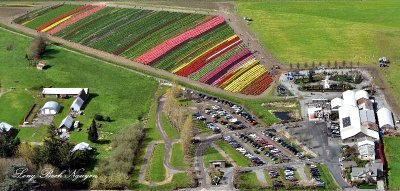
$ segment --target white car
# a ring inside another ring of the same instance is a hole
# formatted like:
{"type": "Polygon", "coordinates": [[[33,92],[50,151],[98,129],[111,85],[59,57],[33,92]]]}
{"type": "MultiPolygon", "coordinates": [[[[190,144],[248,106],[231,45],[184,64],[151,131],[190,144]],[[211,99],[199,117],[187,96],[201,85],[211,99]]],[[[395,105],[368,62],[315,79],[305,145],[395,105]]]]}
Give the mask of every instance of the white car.
{"type": "Polygon", "coordinates": [[[79,126],[80,121],[75,121],[73,126],[75,127],[73,128],[78,128],[79,126]]]}

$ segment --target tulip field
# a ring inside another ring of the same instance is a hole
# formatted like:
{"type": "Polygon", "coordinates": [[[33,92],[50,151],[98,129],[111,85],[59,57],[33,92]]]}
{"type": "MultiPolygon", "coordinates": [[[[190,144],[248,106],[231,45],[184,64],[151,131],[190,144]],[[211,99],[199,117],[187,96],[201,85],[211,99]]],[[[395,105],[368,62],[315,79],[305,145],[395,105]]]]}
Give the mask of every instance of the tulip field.
{"type": "Polygon", "coordinates": [[[18,24],[99,50],[124,57],[133,61],[160,69],[232,92],[250,95],[258,95],[265,91],[273,81],[267,70],[248,49],[240,38],[226,22],[222,16],[217,16],[197,14],[121,8],[87,5],[58,5],[50,7],[45,7],[33,11],[14,20],[18,24]]]}

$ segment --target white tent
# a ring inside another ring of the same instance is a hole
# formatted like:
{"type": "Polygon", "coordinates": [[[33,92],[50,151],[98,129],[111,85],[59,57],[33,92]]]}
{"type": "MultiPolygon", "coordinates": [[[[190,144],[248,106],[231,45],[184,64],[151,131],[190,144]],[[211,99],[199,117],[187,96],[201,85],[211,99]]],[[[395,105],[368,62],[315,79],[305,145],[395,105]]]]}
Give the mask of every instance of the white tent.
{"type": "Polygon", "coordinates": [[[355,97],[355,92],[351,90],[348,90],[342,93],[343,101],[343,106],[355,106],[357,105],[355,97]]]}
{"type": "Polygon", "coordinates": [[[0,133],[3,132],[7,132],[11,130],[12,127],[13,129],[13,126],[7,123],[3,122],[1,122],[0,125],[0,133]]]}
{"type": "Polygon", "coordinates": [[[364,90],[360,90],[356,92],[355,95],[355,100],[358,100],[362,98],[369,99],[369,95],[368,92],[367,92],[364,90]]]}
{"type": "Polygon", "coordinates": [[[342,106],[343,106],[343,99],[337,97],[337,98],[332,99],[331,102],[331,108],[338,108],[342,106]]]}
{"type": "Polygon", "coordinates": [[[48,101],[50,102],[46,102],[42,108],[41,107],[40,113],[44,115],[54,115],[58,113],[61,107],[60,107],[59,103],[58,103],[54,101],[48,101]]]}
{"type": "Polygon", "coordinates": [[[385,108],[382,108],[378,110],[377,113],[379,125],[380,128],[394,128],[394,122],[392,113],[389,109],[385,108]]]}
{"type": "Polygon", "coordinates": [[[71,151],[72,152],[74,152],[78,150],[90,150],[92,149],[89,145],[88,143],[82,142],[76,145],[75,146],[71,151]]]}

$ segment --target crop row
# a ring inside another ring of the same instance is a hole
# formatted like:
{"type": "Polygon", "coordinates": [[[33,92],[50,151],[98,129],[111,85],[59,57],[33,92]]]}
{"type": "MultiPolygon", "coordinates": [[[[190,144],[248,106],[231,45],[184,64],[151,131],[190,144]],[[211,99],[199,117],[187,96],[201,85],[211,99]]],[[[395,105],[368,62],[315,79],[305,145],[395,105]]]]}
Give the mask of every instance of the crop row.
{"type": "Polygon", "coordinates": [[[57,8],[62,5],[57,5],[59,6],[46,6],[36,10],[34,10],[31,12],[27,14],[21,16],[15,19],[14,22],[25,26],[28,23],[42,15],[51,10],[57,8]]]}
{"type": "Polygon", "coordinates": [[[143,54],[148,51],[153,47],[159,44],[159,42],[162,42],[179,34],[198,24],[201,20],[205,18],[205,15],[195,14],[189,14],[188,16],[183,18],[167,27],[165,27],[162,29],[150,35],[133,45],[127,50],[122,54],[122,56],[130,59],[135,58],[142,54],[143,54]]]}
{"type": "Polygon", "coordinates": [[[232,76],[239,70],[243,67],[247,66],[247,65],[252,63],[256,60],[254,56],[255,55],[248,55],[247,57],[242,60],[243,61],[238,62],[225,71],[227,72],[219,73],[221,75],[215,76],[208,81],[207,82],[214,86],[220,85],[221,84],[230,77],[232,76]]]}
{"type": "Polygon", "coordinates": [[[234,80],[228,85],[223,89],[233,92],[239,92],[247,86],[253,81],[259,77],[263,74],[266,73],[266,68],[260,64],[258,64],[247,71],[234,80]]]}
{"type": "Polygon", "coordinates": [[[189,60],[194,57],[200,54],[202,52],[196,50],[203,49],[207,49],[214,44],[218,43],[219,39],[224,39],[234,34],[232,29],[227,25],[223,25],[216,28],[207,33],[200,37],[191,40],[183,44],[179,47],[170,53],[166,55],[161,59],[155,62],[152,66],[169,71],[173,70],[176,67],[180,65],[186,61],[184,60],[189,60]],[[189,52],[190,56],[186,56],[189,52]]]}
{"type": "Polygon", "coordinates": [[[209,63],[201,69],[195,73],[190,76],[190,78],[197,81],[199,80],[205,75],[212,71],[213,71],[225,61],[234,56],[238,54],[242,51],[243,51],[245,47],[243,43],[242,43],[233,49],[228,51],[209,63]]]}
{"type": "Polygon", "coordinates": [[[50,10],[39,16],[35,19],[25,25],[27,27],[32,28],[30,29],[35,29],[43,24],[48,22],[58,16],[63,14],[67,12],[75,9],[81,6],[79,5],[63,5],[50,10]]]}
{"type": "Polygon", "coordinates": [[[221,24],[225,22],[223,18],[224,17],[217,17],[200,25],[175,37],[165,41],[144,54],[136,58],[135,61],[145,64],[149,64],[161,56],[165,54],[174,48],[185,42],[190,39],[199,36],[204,33],[221,24]]]}
{"type": "Polygon", "coordinates": [[[45,32],[50,29],[49,27],[53,25],[55,23],[59,22],[59,21],[64,19],[78,12],[82,11],[92,6],[89,5],[86,5],[79,7],[75,9],[69,11],[63,14],[58,16],[43,24],[36,28],[36,30],[40,31],[45,32]]]}
{"type": "Polygon", "coordinates": [[[244,89],[240,92],[243,94],[252,95],[258,95],[265,91],[270,85],[273,81],[273,80],[269,74],[268,73],[264,73],[264,74],[255,80],[249,85],[244,89]]]}

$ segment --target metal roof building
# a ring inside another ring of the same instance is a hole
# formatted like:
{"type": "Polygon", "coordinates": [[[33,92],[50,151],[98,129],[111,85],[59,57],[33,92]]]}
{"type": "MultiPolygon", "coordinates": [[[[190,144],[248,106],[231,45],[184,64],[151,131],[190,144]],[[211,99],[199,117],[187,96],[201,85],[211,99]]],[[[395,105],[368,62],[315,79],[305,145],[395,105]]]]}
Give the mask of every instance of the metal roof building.
{"type": "Polygon", "coordinates": [[[73,111],[80,111],[84,103],[84,100],[79,97],[77,97],[71,105],[70,109],[73,111]]]}
{"type": "Polygon", "coordinates": [[[394,128],[394,122],[392,113],[389,109],[385,108],[382,108],[377,111],[377,115],[380,129],[381,128],[394,128]]]}
{"type": "Polygon", "coordinates": [[[343,106],[343,99],[337,97],[337,98],[332,99],[331,102],[331,107],[332,109],[336,109],[342,106],[343,106]]]}
{"type": "Polygon", "coordinates": [[[83,89],[86,94],[88,94],[89,89],[87,88],[43,88],[42,94],[45,95],[78,95],[82,90],[83,89]]]}
{"type": "Polygon", "coordinates": [[[68,116],[64,118],[59,127],[61,129],[70,130],[72,128],[73,122],[74,121],[72,117],[68,115],[68,116]]]}
{"type": "Polygon", "coordinates": [[[357,90],[359,91],[355,92],[355,100],[358,100],[362,98],[369,99],[369,96],[368,92],[367,92],[364,90],[357,90]]]}
{"type": "Polygon", "coordinates": [[[7,132],[11,130],[12,127],[13,129],[13,126],[5,122],[1,122],[0,125],[0,133],[3,132],[7,132]]]}
{"type": "Polygon", "coordinates": [[[53,115],[58,113],[61,107],[60,104],[54,101],[48,101],[50,102],[46,102],[42,108],[41,107],[40,113],[44,115],[53,115]]]}
{"type": "Polygon", "coordinates": [[[379,134],[377,131],[371,130],[361,125],[361,121],[359,109],[357,107],[353,106],[344,106],[339,108],[339,120],[341,136],[342,140],[343,140],[351,138],[352,139],[356,139],[364,136],[365,135],[375,139],[375,140],[379,140],[379,134]]]}

